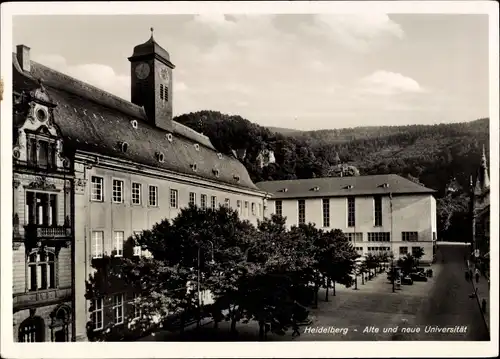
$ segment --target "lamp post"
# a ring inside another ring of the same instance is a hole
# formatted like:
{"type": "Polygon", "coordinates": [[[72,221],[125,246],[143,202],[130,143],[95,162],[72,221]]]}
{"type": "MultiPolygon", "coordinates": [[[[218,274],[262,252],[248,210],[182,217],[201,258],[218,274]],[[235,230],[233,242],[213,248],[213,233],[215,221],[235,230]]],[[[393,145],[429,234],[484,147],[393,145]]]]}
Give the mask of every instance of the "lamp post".
{"type": "MultiPolygon", "coordinates": [[[[202,303],[201,292],[200,288],[201,276],[200,272],[201,262],[201,243],[198,243],[197,260],[197,284],[198,306],[198,315],[197,328],[201,327],[200,326],[201,316],[201,307],[202,303]]],[[[214,263],[214,245],[212,241],[207,240],[207,241],[211,246],[211,263],[214,263]]]]}

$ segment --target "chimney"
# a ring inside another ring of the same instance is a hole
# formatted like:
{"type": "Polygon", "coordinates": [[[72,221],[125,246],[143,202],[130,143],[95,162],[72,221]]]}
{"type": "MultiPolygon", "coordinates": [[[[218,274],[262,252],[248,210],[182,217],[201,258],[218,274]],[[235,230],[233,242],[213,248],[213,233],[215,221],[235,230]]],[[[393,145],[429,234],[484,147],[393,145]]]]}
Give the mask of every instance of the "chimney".
{"type": "Polygon", "coordinates": [[[30,72],[30,64],[31,66],[30,57],[30,49],[28,46],[24,45],[17,45],[16,50],[17,48],[17,52],[16,54],[18,62],[20,66],[23,71],[30,72]]]}

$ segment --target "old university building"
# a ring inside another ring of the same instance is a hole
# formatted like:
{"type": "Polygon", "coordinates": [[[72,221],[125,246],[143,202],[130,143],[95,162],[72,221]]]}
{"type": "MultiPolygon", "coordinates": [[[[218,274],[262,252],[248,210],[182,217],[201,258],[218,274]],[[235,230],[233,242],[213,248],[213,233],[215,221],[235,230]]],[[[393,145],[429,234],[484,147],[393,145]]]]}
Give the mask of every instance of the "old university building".
{"type": "Polygon", "coordinates": [[[207,137],[172,120],[173,106],[173,65],[167,52],[151,37],[148,41],[135,47],[129,60],[131,65],[131,102],[127,101],[30,60],[28,47],[19,44],[13,58],[14,114],[14,238],[13,253],[14,341],[87,341],[87,324],[94,330],[101,330],[107,320],[119,326],[135,315],[130,294],[118,293],[91,301],[85,299],[85,282],[92,273],[91,260],[107,255],[122,255],[124,240],[166,218],[173,218],[189,203],[202,207],[225,205],[237,210],[242,218],[254,223],[263,218],[265,193],[253,184],[245,168],[237,159],[218,153],[207,137]]]}

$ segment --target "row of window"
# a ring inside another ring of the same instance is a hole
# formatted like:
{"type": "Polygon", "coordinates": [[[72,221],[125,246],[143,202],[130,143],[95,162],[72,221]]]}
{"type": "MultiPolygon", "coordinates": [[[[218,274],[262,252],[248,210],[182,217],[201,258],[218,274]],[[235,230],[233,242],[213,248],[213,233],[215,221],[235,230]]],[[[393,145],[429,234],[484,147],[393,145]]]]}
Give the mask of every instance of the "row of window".
{"type": "MultiPolygon", "coordinates": [[[[367,247],[368,252],[390,252],[392,248],[388,247],[367,247]]],[[[399,249],[399,253],[400,255],[404,255],[408,254],[408,247],[406,246],[400,246],[399,249]]],[[[411,250],[412,254],[415,254],[417,250],[422,247],[411,247],[411,250]]],[[[359,252],[363,252],[363,247],[354,247],[355,250],[359,252]]]]}
{"type": "MultiPolygon", "coordinates": [[[[104,255],[104,231],[92,231],[91,246],[91,255],[94,259],[98,258],[102,258],[104,255]]],[[[119,257],[123,256],[123,250],[124,242],[125,238],[124,231],[113,231],[113,255],[119,257]]],[[[141,246],[135,246],[133,251],[134,256],[141,256],[141,246]]],[[[134,231],[134,235],[139,235],[142,233],[139,231],[134,231]]]]}
{"type": "Polygon", "coordinates": [[[390,247],[367,247],[367,250],[370,252],[387,252],[391,250],[390,247]]]}
{"type": "MultiPolygon", "coordinates": [[[[368,232],[368,242],[390,242],[391,239],[390,232],[368,232]]],[[[406,241],[417,242],[419,241],[418,236],[418,232],[401,232],[402,241],[406,241]]],[[[355,233],[345,233],[345,234],[350,242],[363,242],[363,232],[357,232],[355,233]]]]}
{"type": "MultiPolygon", "coordinates": [[[[139,318],[141,315],[141,311],[140,307],[135,303],[139,297],[138,295],[134,293],[132,298],[129,302],[129,313],[126,312],[125,302],[125,298],[124,294],[117,294],[113,296],[112,308],[113,316],[113,321],[115,325],[124,324],[124,319],[127,314],[133,319],[139,318]]],[[[100,298],[92,300],[92,307],[90,312],[90,316],[93,330],[97,331],[103,329],[104,325],[104,310],[106,307],[104,304],[104,298],[100,298]]]]}
{"type": "MultiPolygon", "coordinates": [[[[403,246],[399,247],[399,254],[402,255],[407,255],[408,253],[408,247],[406,246],[403,246]]],[[[413,255],[422,247],[415,246],[413,247],[411,247],[412,255],[413,255]]]]}
{"type": "MultiPolygon", "coordinates": [[[[91,181],[91,201],[103,201],[104,197],[103,193],[104,181],[103,177],[92,176],[91,181]]],[[[113,179],[112,196],[113,203],[124,203],[124,180],[113,179]]],[[[132,182],[131,193],[132,204],[137,205],[142,205],[142,200],[141,196],[142,190],[142,184],[136,182],[132,182]]],[[[159,194],[158,187],[153,185],[148,185],[148,206],[158,207],[158,198],[159,194]]],[[[170,208],[178,208],[179,204],[179,199],[178,190],[174,189],[170,189],[170,208]]],[[[251,202],[251,211],[252,215],[260,215],[262,212],[262,205],[251,202]]],[[[208,207],[208,197],[205,193],[200,195],[200,206],[203,210],[208,207]]],[[[189,192],[189,204],[194,205],[198,205],[196,192],[189,192]]],[[[218,201],[217,196],[210,196],[210,205],[213,209],[217,208],[218,201]]],[[[242,205],[242,201],[237,199],[237,207],[239,214],[243,214],[242,205]]],[[[249,201],[244,201],[245,215],[248,216],[249,201]]],[[[223,205],[230,208],[230,199],[225,197],[223,205]]]]}
{"type": "MultiPolygon", "coordinates": [[[[347,197],[347,222],[348,227],[356,227],[355,197],[349,196],[351,197],[347,197]]],[[[382,226],[382,196],[374,196],[374,226],[382,226]]],[[[326,198],[322,200],[323,226],[327,228],[330,227],[330,200],[326,198]]],[[[306,218],[306,204],[304,199],[298,199],[298,224],[305,224],[306,218]]],[[[275,214],[282,216],[283,210],[283,204],[282,200],[275,200],[275,214]]]]}

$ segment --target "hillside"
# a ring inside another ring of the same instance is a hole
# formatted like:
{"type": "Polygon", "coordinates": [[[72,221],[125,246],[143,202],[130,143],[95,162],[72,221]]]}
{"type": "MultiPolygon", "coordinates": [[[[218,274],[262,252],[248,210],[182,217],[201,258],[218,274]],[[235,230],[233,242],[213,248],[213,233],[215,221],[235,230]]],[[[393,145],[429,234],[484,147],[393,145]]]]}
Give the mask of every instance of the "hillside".
{"type": "MultiPolygon", "coordinates": [[[[445,196],[448,184],[455,178],[458,186],[464,189],[468,188],[471,174],[474,176],[479,164],[483,144],[489,154],[489,119],[482,119],[471,122],[434,125],[419,125],[388,127],[365,127],[334,130],[306,131],[296,131],[280,133],[258,125],[238,116],[231,116],[212,111],[203,111],[178,116],[175,120],[207,135],[218,150],[230,155],[235,151],[248,170],[253,181],[290,179],[332,176],[340,175],[338,162],[351,166],[350,174],[378,174],[395,173],[415,180],[430,188],[437,190],[438,204],[446,202],[438,199],[445,196]],[[274,151],[275,162],[262,166],[257,159],[264,150],[274,151]]],[[[448,199],[449,205],[462,211],[456,222],[463,226],[467,198],[463,196],[452,200],[448,199]]],[[[437,208],[445,212],[450,209],[437,208]]]]}

